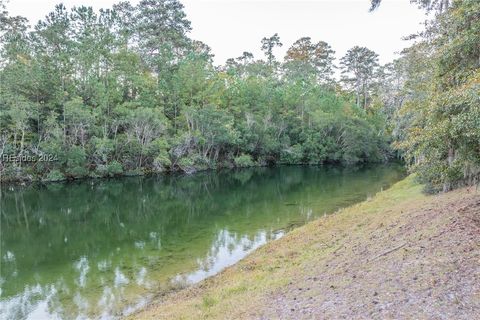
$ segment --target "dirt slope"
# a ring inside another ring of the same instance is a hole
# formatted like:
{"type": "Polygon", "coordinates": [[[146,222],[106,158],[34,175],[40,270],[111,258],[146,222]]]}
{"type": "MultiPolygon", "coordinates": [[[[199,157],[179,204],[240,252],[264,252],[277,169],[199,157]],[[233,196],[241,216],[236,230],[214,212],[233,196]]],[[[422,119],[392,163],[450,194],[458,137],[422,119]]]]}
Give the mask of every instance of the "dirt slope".
{"type": "Polygon", "coordinates": [[[131,316],[132,319],[302,319],[480,319],[480,190],[462,189],[435,196],[424,196],[410,177],[369,200],[313,222],[290,233],[283,238],[268,244],[220,274],[189,288],[162,296],[144,310],[131,316]]]}

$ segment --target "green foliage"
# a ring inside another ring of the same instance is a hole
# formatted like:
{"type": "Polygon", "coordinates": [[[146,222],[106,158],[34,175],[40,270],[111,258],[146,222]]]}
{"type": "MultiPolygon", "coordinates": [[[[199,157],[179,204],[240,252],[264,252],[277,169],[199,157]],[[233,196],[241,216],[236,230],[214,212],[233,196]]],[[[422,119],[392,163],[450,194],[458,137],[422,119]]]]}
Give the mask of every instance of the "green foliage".
{"type": "MultiPolygon", "coordinates": [[[[1,162],[2,178],[14,179],[32,177],[47,179],[57,177],[59,172],[69,180],[88,176],[105,177],[172,171],[190,172],[219,167],[304,163],[352,163],[385,160],[389,153],[382,108],[369,108],[367,113],[354,104],[354,93],[341,89],[332,78],[334,52],[327,43],[303,37],[293,44],[283,62],[274,58],[274,49],[282,45],[278,34],[262,39],[261,44],[266,60],[256,60],[249,51],[219,67],[213,65],[210,47],[186,37],[191,27],[178,0],[142,0],[135,6],[123,1],[109,10],[94,11],[91,7],[79,6],[68,11],[63,5],[57,5],[49,15],[32,29],[28,28],[26,19],[10,17],[4,12],[6,24],[2,31],[0,85],[0,154],[25,155],[53,154],[59,161],[16,164],[1,162]]],[[[369,103],[375,95],[373,85],[368,86],[369,103]]],[[[376,54],[365,48],[371,58],[376,61],[376,54]]],[[[363,71],[374,77],[367,65],[363,71]]]]}
{"type": "Polygon", "coordinates": [[[112,162],[108,164],[108,172],[109,176],[114,176],[119,175],[123,173],[123,168],[121,164],[117,161],[112,161],[112,162]]]}
{"type": "Polygon", "coordinates": [[[101,164],[97,166],[95,173],[93,176],[102,177],[112,177],[122,175],[124,172],[122,164],[115,160],[107,164],[101,164]]]}
{"type": "Polygon", "coordinates": [[[302,145],[298,144],[296,144],[282,150],[281,152],[280,159],[280,163],[289,164],[299,164],[303,163],[303,149],[302,145]]]}
{"type": "Polygon", "coordinates": [[[320,41],[316,44],[312,43],[310,37],[304,37],[299,39],[289,48],[285,57],[285,69],[289,77],[297,80],[306,79],[313,77],[323,83],[328,83],[332,81],[334,55],[335,53],[326,42],[320,41]]]}
{"type": "Polygon", "coordinates": [[[49,182],[53,182],[65,180],[65,178],[64,176],[59,170],[55,169],[48,173],[44,179],[44,181],[49,182]]]}
{"type": "Polygon", "coordinates": [[[349,50],[345,56],[341,59],[340,63],[342,71],[342,82],[356,94],[356,103],[358,107],[363,106],[364,110],[368,107],[369,98],[372,93],[372,89],[375,82],[375,78],[378,66],[378,54],[364,47],[355,46],[349,50]]]}
{"type": "Polygon", "coordinates": [[[254,166],[254,161],[253,161],[251,156],[247,154],[243,154],[239,156],[234,158],[234,162],[236,167],[249,167],[254,166]]]}
{"type": "Polygon", "coordinates": [[[480,97],[480,66],[477,61],[480,54],[480,2],[473,0],[464,1],[453,1],[451,5],[436,16],[425,33],[425,39],[409,49],[399,62],[399,73],[406,78],[399,94],[404,100],[396,114],[394,126],[397,132],[404,132],[397,136],[396,146],[403,151],[412,171],[416,172],[419,179],[425,184],[428,192],[446,191],[459,186],[478,183],[480,179],[480,97]]]}
{"type": "Polygon", "coordinates": [[[198,154],[194,154],[180,159],[177,164],[178,168],[183,171],[189,174],[196,172],[198,170],[204,170],[209,169],[211,166],[212,168],[211,164],[208,159],[205,158],[198,154]]]}
{"type": "Polygon", "coordinates": [[[65,173],[68,177],[75,178],[80,178],[85,177],[88,173],[86,167],[86,152],[82,147],[74,145],[71,149],[67,151],[64,159],[65,173]]]}

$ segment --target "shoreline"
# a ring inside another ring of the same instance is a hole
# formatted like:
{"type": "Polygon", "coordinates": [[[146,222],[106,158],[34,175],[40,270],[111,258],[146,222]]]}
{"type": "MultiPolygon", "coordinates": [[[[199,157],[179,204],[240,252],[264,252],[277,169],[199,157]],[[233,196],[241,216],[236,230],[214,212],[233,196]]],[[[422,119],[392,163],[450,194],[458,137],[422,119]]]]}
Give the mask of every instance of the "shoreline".
{"type": "Polygon", "coordinates": [[[130,319],[189,318],[223,318],[226,313],[233,318],[307,318],[320,315],[324,318],[350,317],[359,318],[369,317],[392,318],[404,317],[425,318],[443,312],[447,317],[468,318],[480,314],[480,271],[478,260],[480,253],[480,192],[472,188],[465,188],[438,195],[424,195],[421,191],[422,187],[411,176],[378,193],[371,199],[346,208],[326,217],[315,220],[290,232],[280,239],[266,244],[235,264],[195,285],[154,298],[151,304],[125,318],[130,319]]]}
{"type": "Polygon", "coordinates": [[[147,178],[152,177],[164,177],[187,176],[192,176],[196,174],[207,172],[221,172],[225,170],[239,170],[257,168],[271,168],[285,166],[307,166],[330,167],[335,167],[347,169],[366,166],[383,165],[390,165],[394,164],[403,165],[402,161],[397,159],[393,159],[388,161],[379,163],[371,162],[352,164],[333,163],[311,164],[295,163],[289,164],[285,163],[281,163],[270,165],[257,165],[242,167],[221,167],[215,168],[197,169],[192,172],[186,172],[178,170],[171,171],[143,173],[139,174],[124,174],[113,176],[88,176],[79,178],[58,180],[54,181],[35,179],[2,180],[0,175],[0,186],[24,186],[39,185],[62,184],[82,182],[93,181],[106,181],[127,178],[136,178],[143,177],[147,178]]]}

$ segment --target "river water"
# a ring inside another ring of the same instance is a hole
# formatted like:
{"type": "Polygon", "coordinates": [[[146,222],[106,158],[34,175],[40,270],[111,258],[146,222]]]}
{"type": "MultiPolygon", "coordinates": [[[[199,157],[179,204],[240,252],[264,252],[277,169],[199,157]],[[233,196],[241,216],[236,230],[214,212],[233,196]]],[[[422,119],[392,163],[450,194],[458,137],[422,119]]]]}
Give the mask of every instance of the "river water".
{"type": "Polygon", "coordinates": [[[388,187],[406,175],[401,165],[394,164],[350,168],[323,166],[287,166],[204,172],[189,176],[167,176],[126,178],[107,180],[94,180],[23,187],[3,186],[1,190],[1,233],[0,314],[7,319],[65,319],[116,318],[140,307],[149,301],[152,294],[197,282],[235,263],[256,248],[311,220],[363,200],[388,187]]]}

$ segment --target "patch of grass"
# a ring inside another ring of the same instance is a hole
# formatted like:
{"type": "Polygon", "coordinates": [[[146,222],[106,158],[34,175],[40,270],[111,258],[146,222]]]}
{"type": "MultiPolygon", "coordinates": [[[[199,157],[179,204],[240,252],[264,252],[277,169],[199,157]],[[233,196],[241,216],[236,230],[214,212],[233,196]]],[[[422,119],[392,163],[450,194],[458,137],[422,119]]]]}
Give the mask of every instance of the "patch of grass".
{"type": "Polygon", "coordinates": [[[209,296],[204,296],[202,299],[202,307],[206,308],[207,309],[211,308],[213,306],[217,303],[217,300],[209,296]]]}
{"type": "Polygon", "coordinates": [[[236,286],[238,287],[228,288],[227,291],[227,295],[233,295],[245,292],[246,290],[247,292],[247,287],[243,286],[236,286]]]}

